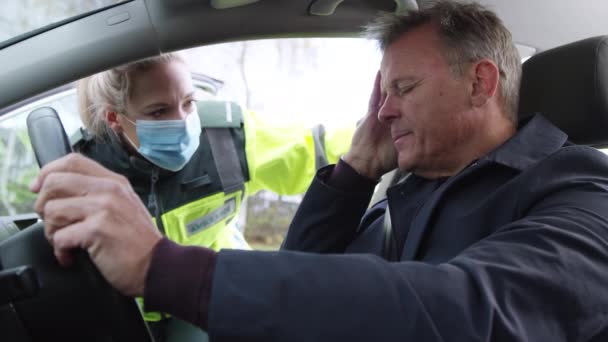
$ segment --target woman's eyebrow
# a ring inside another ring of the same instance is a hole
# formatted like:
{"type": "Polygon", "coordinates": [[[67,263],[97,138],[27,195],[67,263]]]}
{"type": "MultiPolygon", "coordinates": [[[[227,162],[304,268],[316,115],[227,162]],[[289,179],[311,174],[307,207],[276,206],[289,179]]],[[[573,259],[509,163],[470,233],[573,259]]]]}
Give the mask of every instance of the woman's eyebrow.
{"type": "Polygon", "coordinates": [[[156,103],[149,104],[145,106],[141,109],[142,111],[144,110],[161,107],[165,107],[169,105],[168,104],[163,102],[154,102],[156,103]]]}

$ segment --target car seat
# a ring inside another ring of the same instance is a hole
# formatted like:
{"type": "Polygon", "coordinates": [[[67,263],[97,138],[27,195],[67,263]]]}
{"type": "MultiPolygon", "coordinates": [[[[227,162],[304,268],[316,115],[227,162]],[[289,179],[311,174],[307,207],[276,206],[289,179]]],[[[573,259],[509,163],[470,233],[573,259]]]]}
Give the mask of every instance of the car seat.
{"type": "Polygon", "coordinates": [[[519,108],[520,120],[524,119],[536,112],[542,113],[546,118],[568,135],[570,141],[579,144],[601,147],[608,145],[608,36],[599,36],[579,41],[545,51],[533,56],[524,63],[521,82],[519,108]]]}

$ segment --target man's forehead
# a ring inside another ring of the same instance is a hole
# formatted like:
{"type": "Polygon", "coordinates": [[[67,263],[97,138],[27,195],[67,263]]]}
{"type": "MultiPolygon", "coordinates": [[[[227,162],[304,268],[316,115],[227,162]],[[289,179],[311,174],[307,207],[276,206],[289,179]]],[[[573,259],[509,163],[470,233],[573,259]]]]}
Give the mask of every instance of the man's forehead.
{"type": "Polygon", "coordinates": [[[399,82],[410,82],[418,80],[422,71],[421,70],[421,64],[416,59],[412,58],[406,54],[386,54],[386,52],[381,61],[380,69],[381,79],[381,84],[384,88],[399,82]]]}
{"type": "Polygon", "coordinates": [[[434,28],[430,25],[425,25],[403,34],[387,47],[383,54],[380,67],[384,85],[386,78],[388,82],[393,82],[398,79],[411,80],[416,80],[424,70],[428,71],[440,68],[447,62],[440,44],[439,38],[434,28]]]}

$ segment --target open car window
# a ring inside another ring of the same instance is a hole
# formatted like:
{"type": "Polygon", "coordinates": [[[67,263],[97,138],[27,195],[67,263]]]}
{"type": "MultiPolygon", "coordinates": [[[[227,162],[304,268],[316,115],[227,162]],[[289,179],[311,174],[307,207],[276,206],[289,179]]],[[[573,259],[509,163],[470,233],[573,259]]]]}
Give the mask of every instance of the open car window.
{"type": "MultiPolygon", "coordinates": [[[[36,195],[29,191],[28,186],[38,174],[39,170],[32,148],[27,131],[26,120],[30,112],[37,108],[49,106],[56,110],[61,120],[67,135],[70,136],[82,126],[78,111],[75,84],[71,83],[57,88],[34,97],[8,109],[0,110],[0,172],[0,216],[12,216],[32,213],[36,195]]],[[[218,90],[223,86],[223,82],[205,75],[193,74],[197,92],[197,98],[203,100],[214,98],[218,90]]]]}
{"type": "MultiPolygon", "coordinates": [[[[198,91],[197,99],[203,100],[212,98],[233,101],[276,124],[298,122],[308,127],[322,125],[329,130],[356,123],[366,112],[368,99],[380,59],[380,53],[373,42],[359,38],[308,38],[304,39],[275,39],[235,42],[207,46],[181,51],[191,66],[198,91]]],[[[68,84],[25,101],[8,109],[0,109],[0,209],[0,216],[10,216],[32,213],[35,196],[27,187],[39,171],[27,134],[26,117],[34,109],[45,106],[51,106],[57,111],[69,137],[81,127],[74,84],[68,84]]],[[[274,249],[278,248],[301,199],[301,195],[291,196],[280,196],[269,191],[261,191],[248,199],[247,205],[242,208],[239,225],[243,227],[247,240],[255,249],[274,249]]]]}
{"type": "MultiPolygon", "coordinates": [[[[278,125],[299,122],[308,127],[323,125],[327,130],[338,129],[346,125],[353,125],[366,114],[367,104],[381,56],[374,42],[361,38],[294,38],[290,39],[271,39],[235,42],[211,45],[183,51],[194,70],[225,80],[226,84],[218,94],[219,98],[238,102],[243,107],[278,125]]],[[[303,195],[288,196],[278,195],[270,191],[263,190],[247,199],[246,205],[242,208],[239,226],[244,227],[245,238],[252,247],[258,249],[278,249],[303,195]]]]}
{"type": "Polygon", "coordinates": [[[213,76],[226,81],[226,84],[218,95],[224,99],[236,101],[247,108],[258,111],[278,121],[291,120],[300,120],[310,127],[320,123],[330,126],[340,126],[349,121],[354,122],[364,115],[376,72],[380,62],[380,53],[373,41],[360,38],[294,38],[292,39],[271,39],[229,43],[206,46],[184,51],[195,71],[213,76]]]}
{"type": "Polygon", "coordinates": [[[32,212],[35,199],[35,195],[29,191],[28,185],[37,176],[39,169],[28,136],[26,122],[27,115],[34,109],[45,106],[51,106],[57,111],[68,133],[76,130],[80,125],[77,110],[76,96],[74,86],[70,84],[45,93],[43,97],[33,99],[20,107],[10,111],[3,116],[0,121],[0,216],[12,216],[32,212]]]}

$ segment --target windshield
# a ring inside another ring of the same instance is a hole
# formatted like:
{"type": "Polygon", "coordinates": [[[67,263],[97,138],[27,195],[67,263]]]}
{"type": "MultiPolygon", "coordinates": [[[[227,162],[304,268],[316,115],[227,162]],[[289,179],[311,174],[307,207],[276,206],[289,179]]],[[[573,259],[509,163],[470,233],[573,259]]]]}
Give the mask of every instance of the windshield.
{"type": "Polygon", "coordinates": [[[53,24],[72,17],[126,1],[110,0],[3,0],[0,12],[0,44],[16,37],[46,26],[53,24]]]}

